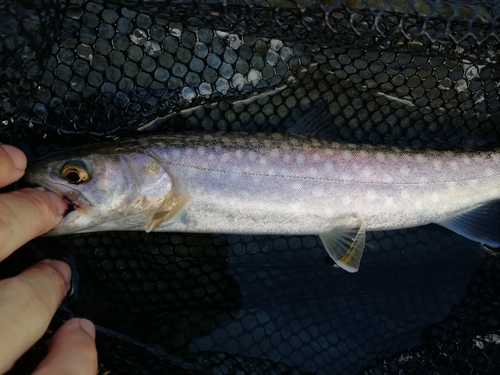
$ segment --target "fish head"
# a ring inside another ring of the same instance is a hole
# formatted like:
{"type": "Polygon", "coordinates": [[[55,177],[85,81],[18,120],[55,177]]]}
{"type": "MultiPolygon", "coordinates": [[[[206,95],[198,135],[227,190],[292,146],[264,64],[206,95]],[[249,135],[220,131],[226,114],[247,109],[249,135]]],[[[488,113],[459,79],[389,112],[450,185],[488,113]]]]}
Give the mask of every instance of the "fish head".
{"type": "Polygon", "coordinates": [[[23,180],[30,185],[42,187],[55,193],[68,203],[68,211],[62,220],[49,234],[62,234],[92,232],[97,231],[138,229],[147,222],[172,189],[172,182],[168,174],[155,159],[142,153],[121,153],[116,150],[96,152],[76,152],[50,157],[28,167],[23,180]]]}

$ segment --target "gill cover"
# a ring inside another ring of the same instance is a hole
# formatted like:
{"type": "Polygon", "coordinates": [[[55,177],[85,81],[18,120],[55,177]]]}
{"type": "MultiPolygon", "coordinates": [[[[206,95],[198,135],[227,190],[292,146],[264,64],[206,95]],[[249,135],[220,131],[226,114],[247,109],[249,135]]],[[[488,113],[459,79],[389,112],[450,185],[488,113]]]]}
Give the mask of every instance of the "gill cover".
{"type": "Polygon", "coordinates": [[[130,173],[131,190],[135,190],[137,198],[135,202],[131,202],[133,207],[138,207],[137,211],[142,210],[145,215],[145,224],[144,229],[148,232],[152,231],[165,222],[173,222],[185,208],[189,201],[189,193],[179,197],[173,189],[173,183],[169,175],[158,161],[148,155],[136,153],[137,154],[123,154],[118,157],[126,164],[130,173]]]}

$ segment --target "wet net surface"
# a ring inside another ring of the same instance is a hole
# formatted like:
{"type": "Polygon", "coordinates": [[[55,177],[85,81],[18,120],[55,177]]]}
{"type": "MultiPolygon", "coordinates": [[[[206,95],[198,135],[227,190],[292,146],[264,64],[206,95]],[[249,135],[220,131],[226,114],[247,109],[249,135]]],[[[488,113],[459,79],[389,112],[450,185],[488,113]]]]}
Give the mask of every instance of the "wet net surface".
{"type": "MultiPolygon", "coordinates": [[[[173,130],[284,131],[321,101],[326,103],[332,117],[331,138],[359,143],[406,145],[485,146],[499,142],[498,4],[494,2],[358,1],[246,1],[235,2],[201,1],[94,2],[90,1],[0,1],[0,141],[17,144],[33,158],[47,153],[56,145],[75,145],[91,141],[173,130]]],[[[189,235],[124,232],[36,239],[0,266],[1,276],[7,276],[44,257],[70,258],[79,272],[76,293],[59,312],[53,328],[69,316],[84,316],[99,325],[100,373],[150,374],[348,374],[445,373],[496,374],[499,366],[498,259],[471,242],[435,226],[398,231],[370,233],[360,272],[352,276],[330,265],[316,237],[189,235]]],[[[12,373],[26,374],[44,351],[43,341],[20,362],[12,373]]]]}

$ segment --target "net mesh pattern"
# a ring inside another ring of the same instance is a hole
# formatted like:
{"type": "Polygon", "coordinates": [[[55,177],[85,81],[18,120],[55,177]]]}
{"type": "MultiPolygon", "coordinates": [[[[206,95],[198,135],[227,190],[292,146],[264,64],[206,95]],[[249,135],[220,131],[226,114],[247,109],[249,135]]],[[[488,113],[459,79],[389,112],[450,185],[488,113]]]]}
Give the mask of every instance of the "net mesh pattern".
{"type": "MultiPolygon", "coordinates": [[[[75,315],[90,318],[99,325],[97,340],[100,351],[100,373],[153,374],[394,374],[409,373],[427,374],[448,373],[494,374],[499,367],[499,337],[500,317],[497,304],[499,259],[458,236],[434,227],[388,232],[376,232],[368,236],[369,252],[364,256],[363,268],[354,279],[327,260],[321,245],[315,237],[187,235],[157,233],[115,232],[40,239],[33,241],[0,265],[2,276],[14,275],[35,260],[47,257],[65,259],[73,264],[77,280],[73,294],[62,306],[51,332],[65,319],[75,315]]],[[[46,352],[46,341],[44,337],[36,350],[31,350],[10,374],[26,374],[46,352]]]]}
{"type": "Polygon", "coordinates": [[[328,102],[338,139],[378,143],[415,143],[441,139],[464,143],[471,128],[486,141],[498,141],[493,129],[498,122],[497,21],[498,7],[497,3],[393,2],[370,1],[282,3],[154,2],[130,3],[85,2],[73,0],[62,4],[53,3],[4,5],[2,13],[6,30],[1,38],[2,58],[1,112],[5,127],[13,122],[20,130],[44,135],[48,133],[91,134],[95,137],[103,137],[155,126],[213,130],[278,130],[291,124],[319,98],[328,102]]]}
{"type": "MultiPolygon", "coordinates": [[[[425,146],[488,145],[500,142],[498,47],[499,2],[488,1],[355,0],[341,1],[82,1],[4,1],[0,2],[0,141],[19,145],[32,158],[50,152],[55,147],[154,132],[215,130],[281,132],[305,116],[318,102],[325,103],[331,118],[331,138],[359,143],[425,146]]],[[[100,374],[402,374],[495,374],[499,368],[498,259],[477,245],[433,226],[408,230],[370,233],[360,272],[353,277],[330,265],[316,237],[187,235],[177,234],[107,233],[36,239],[0,265],[0,275],[7,278],[42,257],[68,259],[77,271],[76,289],[52,323],[52,330],[71,315],[91,318],[99,327],[100,374]]],[[[44,339],[13,368],[12,375],[29,373],[46,350],[44,339]]]]}

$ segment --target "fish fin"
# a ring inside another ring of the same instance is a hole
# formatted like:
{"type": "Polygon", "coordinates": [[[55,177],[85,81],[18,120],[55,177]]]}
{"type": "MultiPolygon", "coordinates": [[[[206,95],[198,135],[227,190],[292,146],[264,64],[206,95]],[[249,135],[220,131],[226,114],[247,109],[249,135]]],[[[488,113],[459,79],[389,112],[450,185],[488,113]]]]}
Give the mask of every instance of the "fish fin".
{"type": "Polygon", "coordinates": [[[500,247],[500,201],[496,201],[453,216],[437,223],[446,228],[469,239],[486,245],[490,247],[496,248],[500,247]]]}
{"type": "Polygon", "coordinates": [[[184,211],[189,202],[190,196],[189,192],[183,195],[176,199],[170,191],[169,193],[152,216],[145,229],[148,233],[152,231],[158,227],[163,222],[167,223],[176,221],[184,211]]]}
{"type": "Polygon", "coordinates": [[[301,135],[308,137],[323,138],[329,139],[333,138],[335,129],[333,125],[332,118],[327,105],[324,101],[317,102],[314,107],[308,111],[294,124],[286,130],[286,133],[301,135]]]}
{"type": "Polygon", "coordinates": [[[353,273],[358,271],[365,244],[366,235],[364,223],[360,220],[356,219],[357,222],[347,225],[336,226],[336,227],[329,231],[324,232],[319,235],[328,253],[338,266],[349,272],[353,273]]]}

